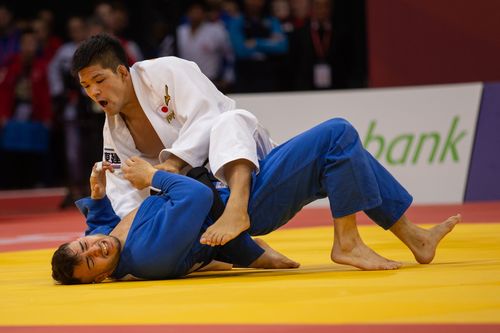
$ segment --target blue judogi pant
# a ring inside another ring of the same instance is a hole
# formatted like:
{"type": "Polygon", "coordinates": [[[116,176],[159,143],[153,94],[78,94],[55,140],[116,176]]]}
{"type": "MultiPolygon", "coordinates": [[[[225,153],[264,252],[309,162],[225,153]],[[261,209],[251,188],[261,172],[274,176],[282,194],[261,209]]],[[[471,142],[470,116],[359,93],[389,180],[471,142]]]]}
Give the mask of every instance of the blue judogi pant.
{"type": "Polygon", "coordinates": [[[412,203],[412,197],[378,161],[362,146],[357,132],[350,123],[345,120],[337,118],[325,122],[295,137],[272,150],[268,156],[260,162],[260,171],[258,175],[254,175],[248,213],[251,220],[251,226],[248,232],[252,235],[260,235],[269,233],[286,223],[307,204],[320,198],[328,197],[333,218],[343,217],[363,210],[372,220],[385,229],[389,229],[404,213],[412,203]]]}

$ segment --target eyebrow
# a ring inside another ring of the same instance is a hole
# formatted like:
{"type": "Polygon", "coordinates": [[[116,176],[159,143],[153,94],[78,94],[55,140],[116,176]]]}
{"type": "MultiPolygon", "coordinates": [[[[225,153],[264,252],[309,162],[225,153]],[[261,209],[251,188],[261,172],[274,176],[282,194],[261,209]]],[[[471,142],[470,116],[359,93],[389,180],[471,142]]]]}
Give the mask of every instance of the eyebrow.
{"type": "MultiPolygon", "coordinates": [[[[90,80],[94,80],[97,76],[103,75],[105,74],[99,73],[95,74],[94,76],[92,76],[90,80]]],[[[80,84],[84,84],[87,82],[85,81],[80,81],[80,84]]]]}

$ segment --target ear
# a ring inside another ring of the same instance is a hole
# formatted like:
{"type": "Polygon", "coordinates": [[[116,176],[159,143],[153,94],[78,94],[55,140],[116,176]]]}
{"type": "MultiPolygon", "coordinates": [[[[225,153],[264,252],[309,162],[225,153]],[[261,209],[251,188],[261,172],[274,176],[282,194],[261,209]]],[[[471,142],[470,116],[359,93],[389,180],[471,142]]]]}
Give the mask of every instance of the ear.
{"type": "Polygon", "coordinates": [[[123,78],[126,78],[129,74],[128,70],[127,69],[124,65],[120,65],[117,67],[117,71],[119,75],[123,78]]]}

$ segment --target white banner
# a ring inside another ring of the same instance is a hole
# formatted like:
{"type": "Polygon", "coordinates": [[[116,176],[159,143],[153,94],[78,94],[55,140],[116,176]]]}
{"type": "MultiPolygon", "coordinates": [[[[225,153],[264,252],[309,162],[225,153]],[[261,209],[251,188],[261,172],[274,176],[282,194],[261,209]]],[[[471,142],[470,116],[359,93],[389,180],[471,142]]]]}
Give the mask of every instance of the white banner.
{"type": "Polygon", "coordinates": [[[348,120],[356,127],[365,146],[408,190],[414,197],[415,203],[426,204],[461,203],[463,200],[482,89],[482,83],[413,87],[405,88],[353,90],[337,92],[312,92],[233,95],[238,107],[248,110],[256,115],[260,121],[270,132],[274,140],[279,143],[325,120],[336,117],[341,117],[348,120]]]}

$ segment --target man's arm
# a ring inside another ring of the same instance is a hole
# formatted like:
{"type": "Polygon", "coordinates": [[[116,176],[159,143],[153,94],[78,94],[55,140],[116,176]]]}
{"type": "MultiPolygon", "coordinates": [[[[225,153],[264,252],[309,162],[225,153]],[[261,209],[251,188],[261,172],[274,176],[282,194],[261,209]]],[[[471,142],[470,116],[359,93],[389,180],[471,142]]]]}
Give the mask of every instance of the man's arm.
{"type": "Polygon", "coordinates": [[[114,172],[113,168],[109,162],[103,161],[105,162],[95,164],[92,170],[90,181],[91,196],[79,200],[75,203],[78,208],[86,218],[86,222],[88,226],[85,235],[95,234],[99,233],[104,234],[108,234],[120,222],[120,218],[116,215],[106,194],[106,171],[114,172]]]}
{"type": "Polygon", "coordinates": [[[183,169],[189,164],[178,157],[172,154],[170,154],[168,158],[163,162],[154,166],[157,169],[167,171],[167,172],[179,174],[181,171],[183,169]]]}
{"type": "Polygon", "coordinates": [[[135,260],[137,264],[131,273],[135,276],[148,279],[160,279],[177,277],[187,274],[193,265],[190,255],[193,245],[197,243],[200,231],[207,218],[213,199],[212,191],[208,187],[197,181],[188,177],[169,173],[162,170],[158,170],[145,161],[135,156],[126,161],[123,169],[125,177],[139,189],[149,186],[153,186],[162,190],[164,195],[153,198],[144,203],[136,216],[137,223],[147,222],[141,225],[141,237],[129,240],[137,245],[148,244],[144,249],[135,252],[135,260]]]}

